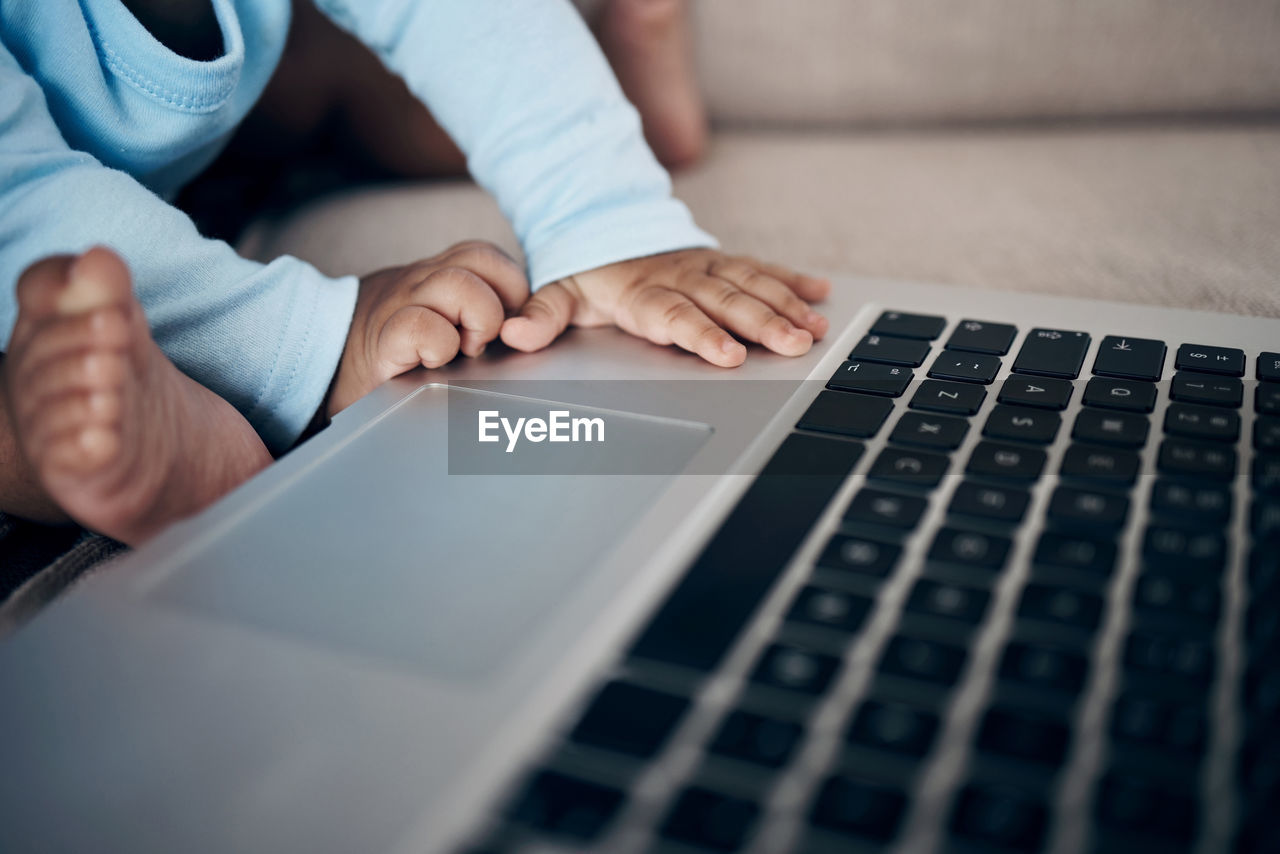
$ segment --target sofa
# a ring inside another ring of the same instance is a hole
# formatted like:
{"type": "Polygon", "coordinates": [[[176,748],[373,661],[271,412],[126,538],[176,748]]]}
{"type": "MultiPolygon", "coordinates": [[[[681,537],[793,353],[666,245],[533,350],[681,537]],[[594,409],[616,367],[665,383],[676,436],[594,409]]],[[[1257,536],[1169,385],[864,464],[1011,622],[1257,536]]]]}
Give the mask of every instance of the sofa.
{"type": "MultiPolygon", "coordinates": [[[[805,270],[940,282],[994,290],[1031,291],[1280,317],[1280,0],[972,0],[960,5],[931,0],[694,0],[698,65],[715,132],[705,160],[675,177],[676,193],[728,250],[784,261],[805,270]]],[[[331,274],[363,272],[429,255],[460,239],[480,237],[519,251],[493,201],[468,181],[381,185],[345,191],[250,226],[239,248],[262,260],[285,252],[303,257],[331,274]]]]}

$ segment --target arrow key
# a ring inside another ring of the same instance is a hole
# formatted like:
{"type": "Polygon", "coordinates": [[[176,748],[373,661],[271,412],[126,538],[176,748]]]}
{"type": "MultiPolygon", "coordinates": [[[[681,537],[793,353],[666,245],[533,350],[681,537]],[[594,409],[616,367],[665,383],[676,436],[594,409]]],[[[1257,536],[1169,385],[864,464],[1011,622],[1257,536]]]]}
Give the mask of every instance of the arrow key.
{"type": "Polygon", "coordinates": [[[989,384],[993,381],[1000,368],[1000,358],[991,355],[944,350],[934,362],[928,374],[932,378],[989,384]]]}
{"type": "Polygon", "coordinates": [[[1162,375],[1166,346],[1163,341],[1148,339],[1106,336],[1100,344],[1093,370],[1096,375],[1139,380],[1158,381],[1162,375]]]}

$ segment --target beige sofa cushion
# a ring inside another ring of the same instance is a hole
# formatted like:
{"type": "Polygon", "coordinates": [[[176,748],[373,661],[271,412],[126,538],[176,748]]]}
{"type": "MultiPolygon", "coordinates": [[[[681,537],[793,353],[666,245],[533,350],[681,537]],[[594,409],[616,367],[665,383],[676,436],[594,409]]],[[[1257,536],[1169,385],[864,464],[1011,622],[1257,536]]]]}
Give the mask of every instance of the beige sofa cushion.
{"type": "Polygon", "coordinates": [[[1251,112],[1280,110],[1280,0],[848,0],[691,0],[697,13],[700,65],[713,116],[722,123],[788,123],[838,125],[1057,117],[1251,112]]]}
{"type": "MultiPolygon", "coordinates": [[[[953,283],[991,289],[1029,291],[1280,316],[1280,125],[1269,126],[927,133],[821,134],[738,132],[719,134],[706,164],[676,180],[677,188],[698,219],[731,250],[785,261],[806,269],[953,283]]],[[[258,223],[240,248],[260,260],[292,252],[332,273],[359,273],[435,253],[455,241],[473,237],[493,239],[515,252],[514,240],[492,201],[478,189],[462,182],[361,190],[317,204],[278,222],[258,223]]]]}

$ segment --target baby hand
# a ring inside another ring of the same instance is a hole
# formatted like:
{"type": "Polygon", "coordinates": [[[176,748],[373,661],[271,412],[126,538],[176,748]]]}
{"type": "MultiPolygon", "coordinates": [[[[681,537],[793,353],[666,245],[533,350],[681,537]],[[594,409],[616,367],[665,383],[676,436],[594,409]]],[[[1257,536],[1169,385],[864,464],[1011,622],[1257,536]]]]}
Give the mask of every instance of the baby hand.
{"type": "Polygon", "coordinates": [[[475,357],[498,335],[508,308],[513,310],[526,301],[530,289],[522,269],[496,247],[476,240],[457,244],[433,258],[372,273],[362,279],[350,331],[327,404],[327,414],[334,415],[388,379],[420,366],[435,368],[450,362],[459,352],[475,357]]]}
{"type": "Polygon", "coordinates": [[[731,257],[714,250],[695,249],[674,252],[608,265],[547,285],[536,292],[500,329],[503,342],[517,350],[534,351],[547,346],[569,325],[594,326],[613,324],[632,334],[662,345],[675,344],[720,367],[734,367],[744,362],[747,350],[730,333],[784,355],[800,356],[827,332],[828,322],[808,305],[827,297],[831,283],[748,258],[731,257]]]}

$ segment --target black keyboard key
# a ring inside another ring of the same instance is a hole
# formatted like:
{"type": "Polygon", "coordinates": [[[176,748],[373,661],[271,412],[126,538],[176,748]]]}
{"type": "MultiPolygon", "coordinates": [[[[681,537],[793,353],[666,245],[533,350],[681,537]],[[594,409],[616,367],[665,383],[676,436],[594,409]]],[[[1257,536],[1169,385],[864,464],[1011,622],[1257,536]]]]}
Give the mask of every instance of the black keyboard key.
{"type": "Polygon", "coordinates": [[[992,383],[1000,368],[1000,359],[994,355],[972,353],[956,352],[944,350],[934,361],[928,373],[930,378],[987,384],[992,383]]]}
{"type": "Polygon", "coordinates": [[[966,472],[973,476],[1023,481],[1033,481],[1039,477],[1047,460],[1045,452],[1037,448],[1027,448],[989,441],[981,441],[974,447],[966,467],[966,472]]]}
{"type": "Polygon", "coordinates": [[[1018,609],[1018,616],[1023,619],[1091,631],[1097,628],[1100,622],[1103,604],[1101,598],[1092,594],[1052,585],[1032,583],[1025,586],[1018,609]]]}
{"type": "Polygon", "coordinates": [[[1082,690],[1088,665],[1087,660],[1080,652],[1021,641],[1012,641],[1007,645],[1001,660],[998,673],[1001,680],[1040,691],[1075,696],[1082,690]]]}
{"type": "Polygon", "coordinates": [[[890,437],[891,442],[946,451],[959,447],[968,430],[968,423],[965,419],[907,411],[899,420],[890,437]]]}
{"type": "Polygon", "coordinates": [[[678,797],[665,818],[660,832],[663,837],[694,846],[719,851],[736,851],[746,843],[759,817],[760,807],[749,801],[725,795],[697,786],[686,788],[678,797]]]}
{"type": "Polygon", "coordinates": [[[1251,469],[1251,487],[1256,491],[1272,495],[1280,494],[1280,455],[1258,455],[1254,457],[1251,469]]]}
{"type": "Polygon", "coordinates": [[[983,569],[994,572],[1003,568],[1012,544],[1008,538],[992,534],[978,533],[947,526],[939,528],[928,553],[929,560],[937,562],[983,569]]]}
{"type": "Polygon", "coordinates": [[[1240,417],[1236,412],[1219,408],[1199,406],[1172,402],[1166,411],[1164,429],[1167,434],[1192,439],[1225,442],[1234,442],[1240,437],[1240,417]]]}
{"type": "Polygon", "coordinates": [[[930,348],[928,341],[873,334],[869,334],[861,339],[850,354],[849,359],[855,361],[866,361],[913,367],[919,367],[928,355],[930,348]]]}
{"type": "Polygon", "coordinates": [[[675,665],[710,670],[720,660],[862,454],[862,444],[848,440],[793,434],[786,439],[637,640],[631,654],[675,665]]]}
{"type": "Polygon", "coordinates": [[[532,826],[546,833],[581,841],[589,841],[599,837],[623,805],[624,793],[611,787],[588,782],[553,771],[541,771],[536,774],[508,812],[512,820],[532,826]]]}
{"type": "MultiPolygon", "coordinates": [[[[902,550],[899,546],[854,536],[837,535],[830,540],[819,559],[817,564],[821,568],[881,578],[887,577],[895,567],[902,550]]],[[[709,603],[707,607],[715,607],[709,603]]]]}
{"type": "Polygon", "coordinates": [[[1051,531],[1043,533],[1038,541],[1033,558],[1033,565],[1074,571],[1084,570],[1101,577],[1109,576],[1114,568],[1117,551],[1114,542],[1075,535],[1068,535],[1051,531]]]}
{"type": "Polygon", "coordinates": [[[1173,400],[1191,403],[1236,408],[1241,407],[1243,400],[1243,385],[1240,379],[1207,376],[1186,372],[1181,372],[1174,375],[1170,389],[1170,396],[1173,400]]]}
{"type": "Polygon", "coordinates": [[[1219,570],[1225,567],[1227,556],[1226,540],[1222,533],[1215,531],[1196,531],[1151,524],[1146,530],[1143,541],[1143,556],[1150,565],[1157,567],[1179,566],[1190,567],[1205,571],[1219,570]]]}
{"type": "Polygon", "coordinates": [[[820,626],[848,633],[854,633],[860,628],[874,604],[874,600],[853,593],[831,590],[815,586],[807,586],[800,591],[786,617],[791,622],[820,626]]]}
{"type": "Polygon", "coordinates": [[[974,785],[970,784],[960,791],[950,819],[951,831],[957,836],[1006,850],[1033,852],[1040,850],[1046,834],[1048,811],[1043,803],[1029,795],[1025,789],[1009,786],[974,785]]]}
{"type": "Polygon", "coordinates": [[[932,745],[940,724],[937,715],[905,704],[871,699],[863,703],[856,714],[846,736],[849,743],[895,753],[919,757],[926,755],[932,745]]]}
{"type": "Polygon", "coordinates": [[[1149,420],[1143,415],[1120,412],[1111,412],[1095,409],[1083,409],[1078,415],[1074,424],[1072,436],[1077,441],[1088,443],[1098,443],[1138,449],[1146,443],[1150,425],[1149,420]]]}
{"type": "Polygon", "coordinates": [[[577,743],[642,758],[653,756],[661,749],[689,707],[689,701],[682,697],[615,680],[606,685],[596,696],[571,733],[569,738],[577,743]]]}
{"type": "Polygon", "coordinates": [[[965,481],[957,486],[948,509],[953,514],[1012,524],[1020,522],[1026,511],[1030,497],[1026,491],[995,485],[986,485],[969,481],[965,481]]]}
{"type": "Polygon", "coordinates": [[[947,456],[934,453],[887,447],[877,457],[868,472],[870,478],[885,480],[897,485],[921,488],[931,488],[937,485],[949,467],[949,460],[947,456]]]}
{"type": "Polygon", "coordinates": [[[1157,386],[1151,383],[1093,377],[1086,385],[1083,401],[1085,406],[1145,413],[1153,411],[1157,397],[1157,386]]]}
{"type": "Polygon", "coordinates": [[[1280,384],[1260,384],[1255,391],[1255,409],[1259,414],[1274,415],[1280,415],[1280,384]]]}
{"type": "Polygon", "coordinates": [[[1256,362],[1256,379],[1265,382],[1280,382],[1280,353],[1270,352],[1261,352],[1258,356],[1256,362]]]}
{"type": "Polygon", "coordinates": [[[796,428],[859,438],[871,438],[878,432],[893,407],[892,401],[884,398],[823,390],[818,396],[797,424],[796,428]]]}
{"type": "Polygon", "coordinates": [[[832,656],[786,644],[772,644],[761,656],[752,674],[752,682],[815,696],[820,695],[826,691],[839,668],[840,660],[832,656]]]}
{"type": "Polygon", "coordinates": [[[912,529],[926,510],[928,503],[924,498],[885,491],[867,487],[859,491],[855,496],[844,516],[845,521],[855,524],[870,524],[902,529],[912,529]]]}
{"type": "Polygon", "coordinates": [[[826,780],[820,790],[810,814],[810,821],[816,826],[825,830],[885,842],[896,836],[906,805],[906,798],[900,791],[883,785],[834,775],[826,780]]]}
{"type": "Polygon", "coordinates": [[[1262,453],[1272,453],[1280,451],[1280,418],[1260,416],[1255,420],[1253,430],[1253,448],[1262,453]]]}
{"type": "Polygon", "coordinates": [[[1169,475],[1223,481],[1228,481],[1235,475],[1237,460],[1234,448],[1213,444],[1201,443],[1178,439],[1166,439],[1161,445],[1157,462],[1158,471],[1169,475]]]}
{"type": "Polygon", "coordinates": [[[946,343],[947,349],[991,354],[999,356],[1007,353],[1016,335],[1017,329],[1012,325],[965,319],[960,322],[946,343]]]}
{"type": "Polygon", "coordinates": [[[924,448],[933,448],[939,451],[952,451],[959,447],[969,429],[968,421],[944,415],[925,415],[920,412],[906,412],[898,421],[888,440],[901,444],[911,444],[924,448]]]}
{"type": "Polygon", "coordinates": [[[1049,444],[1053,442],[1061,425],[1062,419],[1058,412],[1003,404],[998,404],[991,412],[984,427],[983,435],[992,439],[1021,441],[1036,444],[1049,444]]]}
{"type": "Polygon", "coordinates": [[[1073,387],[1069,381],[1049,378],[1033,378],[1010,376],[1003,381],[997,398],[999,403],[1040,408],[1059,411],[1066,408],[1071,398],[1073,387]]]}
{"type": "Polygon", "coordinates": [[[918,338],[924,341],[930,341],[942,334],[942,330],[947,328],[947,319],[930,314],[910,314],[900,311],[886,311],[877,318],[875,323],[871,324],[871,331],[879,335],[896,335],[902,338],[918,338]]]}
{"type": "Polygon", "coordinates": [[[1095,800],[1095,813],[1098,823],[1104,828],[1126,832],[1146,839],[1153,844],[1152,850],[1162,850],[1159,840],[1174,840],[1188,842],[1194,837],[1196,830],[1196,804],[1193,799],[1156,780],[1112,771],[1104,776],[1098,788],[1095,800]]]}
{"type": "Polygon", "coordinates": [[[715,754],[773,768],[780,767],[786,763],[802,740],[804,731],[802,726],[794,722],[777,720],[746,711],[735,711],[727,716],[710,745],[709,750],[715,754]]]}
{"type": "Polygon", "coordinates": [[[879,663],[880,671],[887,674],[945,685],[955,685],[966,660],[966,651],[961,647],[930,640],[898,635],[889,641],[879,663]]]}
{"type": "Polygon", "coordinates": [[[1131,605],[1135,615],[1162,620],[1167,624],[1181,628],[1197,624],[1207,628],[1212,627],[1218,620],[1221,604],[1220,583],[1215,580],[1194,580],[1173,573],[1166,569],[1153,567],[1144,571],[1136,581],[1131,605]]]}
{"type": "Polygon", "coordinates": [[[1060,469],[1061,477],[1084,480],[1094,486],[1109,488],[1127,487],[1135,482],[1140,466],[1140,459],[1137,453],[1129,450],[1108,448],[1090,445],[1072,444],[1065,452],[1060,469]]]}
{"type": "Polygon", "coordinates": [[[1112,707],[1110,731],[1111,738],[1117,743],[1143,747],[1186,757],[1199,757],[1205,746],[1207,731],[1205,714],[1193,705],[1134,694],[1125,694],[1120,697],[1112,707]]]}
{"type": "Polygon", "coordinates": [[[1215,347],[1192,344],[1182,344],[1178,349],[1175,362],[1176,369],[1204,373],[1216,374],[1233,377],[1242,377],[1245,372],[1245,355],[1242,349],[1215,347]]]}
{"type": "Polygon", "coordinates": [[[905,606],[906,611],[975,625],[980,622],[990,600],[990,594],[985,591],[961,585],[925,579],[917,580],[905,606]]]}
{"type": "Polygon", "coordinates": [[[1012,368],[1015,373],[1031,374],[1070,379],[1077,378],[1090,342],[1090,336],[1083,332],[1037,328],[1030,331],[1012,368]]]}
{"type": "Polygon", "coordinates": [[[1090,529],[1117,530],[1123,526],[1129,511],[1129,500],[1126,496],[1099,491],[1081,489],[1065,485],[1057,487],[1051,499],[1047,515],[1052,522],[1067,526],[1078,526],[1090,529]]]}
{"type": "Polygon", "coordinates": [[[1232,506],[1231,492],[1226,488],[1207,484],[1186,483],[1160,478],[1153,486],[1151,497],[1151,508],[1153,513],[1178,518],[1183,525],[1192,524],[1209,526],[1222,525],[1230,518],[1232,506]]]}
{"type": "Polygon", "coordinates": [[[1250,512],[1250,531],[1254,538],[1260,540],[1267,540],[1273,547],[1276,533],[1280,533],[1280,502],[1259,497],[1252,504],[1250,512]]]}
{"type": "Polygon", "coordinates": [[[897,397],[903,394],[912,379],[912,372],[909,368],[868,362],[845,361],[827,383],[827,388],[838,391],[857,392],[888,397],[897,397]]]}
{"type": "Polygon", "coordinates": [[[1065,758],[1069,737],[1069,730],[1061,721],[1042,714],[997,707],[988,710],[980,723],[977,741],[979,749],[989,753],[1031,762],[1058,766],[1065,758]]]}
{"type": "MultiPolygon", "coordinates": [[[[1214,655],[1211,641],[1153,633],[1145,630],[1132,633],[1126,641],[1123,656],[1123,664],[1127,673],[1147,677],[1155,684],[1166,685],[1172,679],[1203,686],[1208,684],[1212,678],[1214,669],[1214,655]]],[[[1203,700],[1202,691],[1196,693],[1203,700]]]]}
{"type": "Polygon", "coordinates": [[[1163,341],[1147,339],[1105,336],[1100,344],[1092,372],[1097,375],[1127,379],[1143,380],[1155,382],[1161,378],[1167,348],[1163,341]]]}
{"type": "Polygon", "coordinates": [[[986,390],[979,386],[967,384],[935,380],[925,380],[920,385],[910,402],[910,407],[914,409],[962,415],[972,415],[978,411],[986,396],[986,390]]]}

